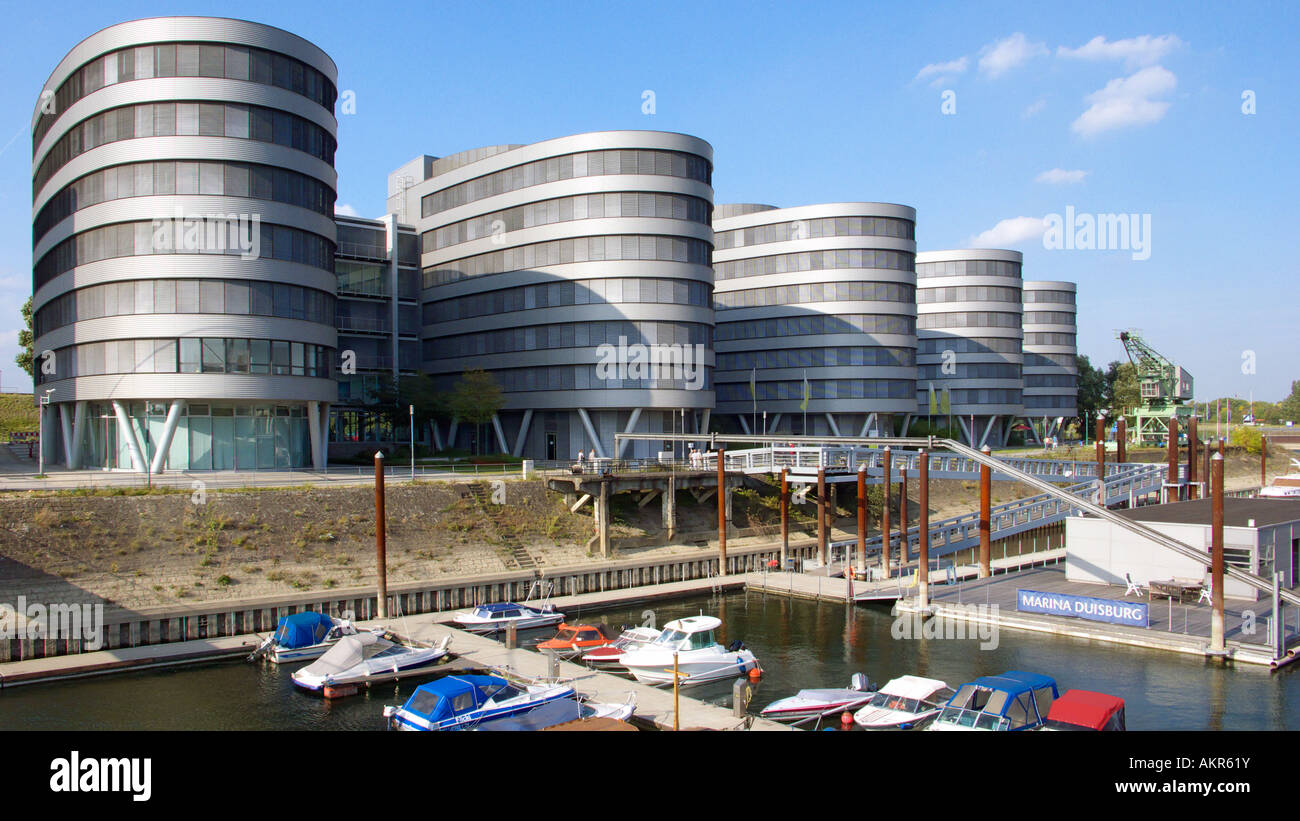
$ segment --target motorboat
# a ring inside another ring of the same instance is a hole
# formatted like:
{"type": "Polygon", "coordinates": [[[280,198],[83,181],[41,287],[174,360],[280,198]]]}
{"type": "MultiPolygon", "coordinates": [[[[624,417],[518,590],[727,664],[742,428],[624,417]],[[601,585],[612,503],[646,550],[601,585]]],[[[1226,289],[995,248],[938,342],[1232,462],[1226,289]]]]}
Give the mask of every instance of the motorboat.
{"type": "Polygon", "coordinates": [[[590,625],[586,624],[569,625],[561,622],[555,637],[536,645],[538,650],[553,653],[562,658],[571,658],[590,650],[610,645],[614,641],[612,629],[603,624],[590,625]]]}
{"type": "Polygon", "coordinates": [[[458,627],[477,634],[489,634],[504,631],[510,624],[519,630],[536,628],[559,624],[563,622],[565,614],[555,610],[554,604],[541,604],[536,607],[510,602],[481,605],[471,611],[458,613],[452,620],[458,627]]]}
{"type": "Polygon", "coordinates": [[[1087,690],[1070,689],[1053,702],[1041,730],[1046,731],[1125,731],[1125,701],[1119,697],[1087,690]]]}
{"type": "Polygon", "coordinates": [[[945,705],[927,729],[938,731],[984,730],[989,731],[1015,731],[1033,729],[1043,724],[1053,703],[1059,695],[1055,681],[1049,676],[1019,671],[1010,671],[997,676],[981,677],[962,685],[945,705]]]}
{"type": "Polygon", "coordinates": [[[343,637],[315,662],[293,673],[292,679],[299,687],[331,697],[354,694],[362,686],[431,672],[447,655],[451,637],[447,636],[437,646],[419,647],[396,642],[375,633],[367,632],[343,637]]]}
{"type": "Polygon", "coordinates": [[[669,622],[661,634],[650,644],[623,654],[621,662],[639,682],[650,684],[673,684],[675,663],[681,685],[692,685],[745,675],[759,666],[754,654],[738,640],[725,648],[715,640],[715,632],[722,624],[716,617],[700,615],[669,622]]]}
{"type": "Polygon", "coordinates": [[[1300,459],[1291,458],[1291,462],[1294,469],[1291,473],[1275,477],[1272,485],[1262,488],[1257,495],[1261,498],[1300,498],[1300,459]]]}
{"type": "Polygon", "coordinates": [[[544,703],[525,712],[501,718],[484,720],[471,728],[478,731],[534,731],[574,721],[598,718],[626,721],[632,717],[635,709],[635,694],[629,694],[628,700],[622,703],[602,703],[587,701],[580,697],[555,699],[544,703]]]}
{"type": "Polygon", "coordinates": [[[624,630],[613,643],[587,651],[581,657],[581,662],[592,668],[616,672],[627,672],[622,663],[622,658],[625,653],[644,647],[658,638],[662,631],[648,627],[637,627],[624,630]]]}
{"type": "Polygon", "coordinates": [[[345,636],[354,635],[360,633],[350,621],[331,617],[325,614],[314,612],[302,612],[281,618],[274,633],[270,636],[249,656],[249,661],[261,657],[277,664],[318,658],[345,636]]]}
{"type": "Polygon", "coordinates": [[[575,691],[571,684],[541,682],[529,684],[514,683],[501,676],[467,674],[447,676],[421,685],[401,707],[386,706],[383,711],[390,727],[402,730],[427,731],[469,729],[485,721],[525,713],[552,701],[575,698],[575,691]]]}
{"type": "Polygon", "coordinates": [[[866,674],[857,673],[852,676],[849,689],[806,689],[798,691],[795,695],[772,702],[761,711],[760,715],[765,718],[781,722],[795,722],[829,715],[847,710],[853,710],[869,702],[873,695],[872,688],[866,674]]]}
{"type": "Polygon", "coordinates": [[[891,680],[870,696],[870,700],[855,713],[854,722],[860,727],[870,730],[901,729],[915,729],[936,716],[939,712],[946,697],[953,691],[944,681],[916,676],[906,675],[891,680]]]}

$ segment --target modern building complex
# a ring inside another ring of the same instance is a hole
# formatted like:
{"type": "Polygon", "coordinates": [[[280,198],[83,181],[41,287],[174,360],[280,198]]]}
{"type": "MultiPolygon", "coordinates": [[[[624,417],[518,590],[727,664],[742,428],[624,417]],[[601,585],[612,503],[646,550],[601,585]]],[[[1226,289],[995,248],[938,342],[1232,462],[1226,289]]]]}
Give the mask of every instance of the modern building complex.
{"type": "Polygon", "coordinates": [[[1077,402],[1078,382],[1076,327],[1076,285],[1070,282],[1056,281],[1024,281],[1023,286],[1024,415],[1038,435],[1044,437],[1054,435],[1064,420],[1078,416],[1077,402]]]}
{"type": "MultiPolygon", "coordinates": [[[[650,433],[701,429],[714,403],[712,383],[712,148],[699,138],[663,132],[613,131],[570,136],[525,146],[493,146],[437,159],[421,156],[390,176],[390,208],[415,225],[421,239],[423,368],[448,390],[466,370],[481,369],[492,375],[503,390],[506,404],[490,423],[491,449],[546,460],[571,458],[580,450],[607,456],[648,456],[660,449],[645,442],[616,454],[613,435],[619,431],[650,433]]],[[[450,446],[471,447],[479,427],[453,419],[443,431],[450,446]]]]}
{"type": "Polygon", "coordinates": [[[765,205],[723,205],[714,213],[717,413],[747,432],[766,423],[768,431],[813,435],[866,435],[869,430],[888,435],[905,430],[915,407],[916,380],[915,209],[902,205],[864,202],[824,204],[780,209],[765,205]]]}
{"type": "Polygon", "coordinates": [[[233,469],[324,466],[327,408],[339,393],[331,368],[336,356],[335,224],[336,66],[324,52],[291,33],[256,23],[206,18],[159,18],[107,27],[78,44],[52,72],[32,119],[33,266],[37,394],[50,396],[45,421],[45,453],[75,467],[146,469],[233,469]]]}
{"type": "Polygon", "coordinates": [[[931,414],[935,423],[945,423],[949,413],[962,438],[975,446],[1006,444],[1016,419],[1023,415],[1021,252],[983,249],[924,252],[916,256],[918,329],[917,382],[918,413],[931,414]],[[934,391],[939,412],[945,419],[933,415],[930,392],[934,391]],[[943,393],[947,393],[948,414],[943,412],[943,393]]]}
{"type": "Polygon", "coordinates": [[[651,457],[671,447],[652,440],[616,447],[614,435],[749,430],[831,436],[904,434],[931,411],[931,389],[965,440],[1004,445],[1017,419],[1027,417],[1046,432],[1076,412],[1075,285],[1063,282],[1021,282],[1021,254],[1012,250],[916,252],[917,212],[904,205],[854,201],[803,206],[713,205],[713,148],[699,137],[656,131],[606,131],[415,158],[389,175],[386,215],[373,219],[336,215],[336,65],[319,47],[279,29],[239,20],[176,16],[107,27],[76,45],[51,74],[32,118],[33,278],[37,396],[44,400],[42,453],[71,467],[143,471],[325,468],[329,458],[395,440],[549,460],[571,460],[579,450],[601,457],[651,457]],[[467,371],[485,371],[501,389],[503,404],[481,419],[447,413],[411,432],[389,388],[424,373],[447,396],[467,371]]]}

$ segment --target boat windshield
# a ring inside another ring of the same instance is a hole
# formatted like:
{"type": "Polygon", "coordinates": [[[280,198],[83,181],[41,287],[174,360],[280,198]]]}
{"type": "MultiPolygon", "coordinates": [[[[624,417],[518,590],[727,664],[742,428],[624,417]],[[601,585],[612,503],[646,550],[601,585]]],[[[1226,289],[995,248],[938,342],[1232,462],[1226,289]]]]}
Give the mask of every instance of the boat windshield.
{"type": "Polygon", "coordinates": [[[577,630],[573,629],[566,629],[558,632],[553,641],[566,642],[572,642],[577,636],[577,630]]]}
{"type": "Polygon", "coordinates": [[[656,638],[653,644],[660,646],[670,646],[675,645],[687,637],[687,634],[678,630],[665,630],[660,636],[656,638]]]}
{"type": "Polygon", "coordinates": [[[487,685],[480,688],[485,699],[492,699],[499,704],[504,701],[521,695],[523,691],[510,685],[507,684],[503,685],[487,685]]]}
{"type": "Polygon", "coordinates": [[[912,713],[921,712],[921,704],[918,699],[910,698],[878,692],[872,698],[868,706],[876,708],[896,710],[912,713]]]}
{"type": "Polygon", "coordinates": [[[418,690],[411,698],[405,708],[411,712],[421,715],[428,716],[434,714],[440,698],[439,694],[426,690],[418,690]]]}

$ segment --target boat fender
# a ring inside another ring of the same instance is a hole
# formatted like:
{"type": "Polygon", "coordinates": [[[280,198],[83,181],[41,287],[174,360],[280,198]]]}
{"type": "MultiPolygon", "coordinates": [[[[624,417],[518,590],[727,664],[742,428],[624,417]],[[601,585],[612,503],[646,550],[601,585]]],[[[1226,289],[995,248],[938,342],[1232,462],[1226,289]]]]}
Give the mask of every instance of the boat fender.
{"type": "Polygon", "coordinates": [[[851,712],[846,710],[841,715],[841,725],[843,729],[847,730],[853,725],[853,716],[851,712]]]}

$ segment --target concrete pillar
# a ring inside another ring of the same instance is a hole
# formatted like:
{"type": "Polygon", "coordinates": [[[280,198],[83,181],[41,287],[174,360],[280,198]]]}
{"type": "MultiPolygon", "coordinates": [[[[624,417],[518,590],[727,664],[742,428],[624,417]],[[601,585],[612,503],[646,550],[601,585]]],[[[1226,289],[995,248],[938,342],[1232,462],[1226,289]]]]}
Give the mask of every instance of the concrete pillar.
{"type": "Polygon", "coordinates": [[[534,412],[533,409],[527,409],[524,413],[519,431],[516,438],[515,446],[511,452],[513,456],[520,457],[524,446],[526,442],[534,412]]]}
{"type": "MultiPolygon", "coordinates": [[[[978,578],[986,578],[991,576],[991,530],[990,526],[991,508],[991,470],[987,465],[980,463],[979,495],[980,499],[978,531],[979,535],[979,563],[978,578]]],[[[986,445],[981,451],[988,455],[991,451],[986,445]]]]}
{"type": "Polygon", "coordinates": [[[144,473],[146,469],[146,463],[133,427],[125,409],[119,400],[112,400],[112,404],[118,424],[118,434],[127,444],[133,467],[137,472],[144,473]]]}
{"type": "Polygon", "coordinates": [[[674,541],[676,534],[676,507],[675,503],[676,489],[676,483],[675,476],[670,475],[667,479],[667,485],[665,490],[661,495],[661,503],[663,522],[663,527],[666,533],[666,537],[669,542],[674,541]]]}
{"type": "MultiPolygon", "coordinates": [[[[151,464],[151,471],[156,474],[161,473],[166,465],[169,451],[177,428],[179,424],[180,415],[186,405],[185,399],[174,399],[170,404],[163,431],[151,464]]],[[[316,455],[315,437],[313,437],[312,455],[314,460],[316,455]]],[[[309,407],[319,403],[309,403],[309,407]]],[[[311,430],[315,430],[314,424],[311,430]]]]}
{"type": "Polygon", "coordinates": [[[1223,501],[1224,489],[1223,456],[1216,453],[1212,460],[1212,465],[1211,554],[1212,561],[1211,576],[1211,600],[1212,604],[1210,653],[1222,653],[1226,652],[1225,639],[1224,598],[1223,582],[1224,578],[1224,520],[1223,501]]]}
{"type": "Polygon", "coordinates": [[[499,414],[494,413],[491,422],[492,428],[496,436],[499,448],[501,453],[509,453],[509,448],[500,420],[499,414]]]}
{"type": "Polygon", "coordinates": [[[65,465],[68,469],[72,469],[73,459],[73,424],[71,416],[73,404],[65,402],[58,405],[57,415],[59,420],[62,439],[65,465]]]}
{"type": "MultiPolygon", "coordinates": [[[[629,420],[623,432],[626,433],[634,433],[642,411],[639,407],[633,409],[630,415],[629,420]]],[[[623,459],[623,454],[629,440],[620,440],[616,447],[615,458],[623,459]]]]}
{"type": "Polygon", "coordinates": [[[923,611],[928,608],[929,548],[929,514],[928,510],[929,476],[929,454],[922,448],[919,453],[918,473],[919,507],[918,517],[919,555],[918,604],[923,611]]]}
{"type": "Polygon", "coordinates": [[[607,455],[585,408],[576,408],[585,431],[591,442],[591,446],[595,448],[600,458],[607,458],[607,455]]]}
{"type": "Polygon", "coordinates": [[[331,403],[327,402],[320,402],[320,418],[321,461],[319,469],[323,471],[328,469],[329,443],[329,424],[331,403]]]}

